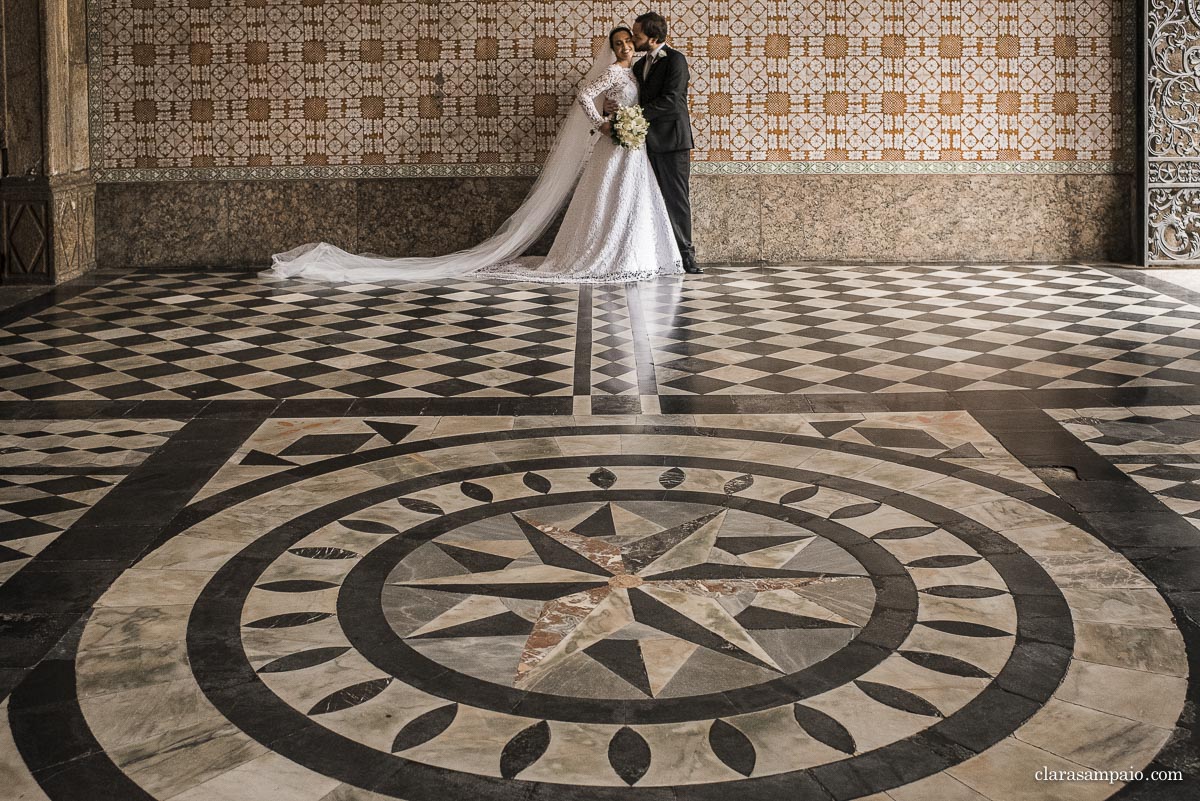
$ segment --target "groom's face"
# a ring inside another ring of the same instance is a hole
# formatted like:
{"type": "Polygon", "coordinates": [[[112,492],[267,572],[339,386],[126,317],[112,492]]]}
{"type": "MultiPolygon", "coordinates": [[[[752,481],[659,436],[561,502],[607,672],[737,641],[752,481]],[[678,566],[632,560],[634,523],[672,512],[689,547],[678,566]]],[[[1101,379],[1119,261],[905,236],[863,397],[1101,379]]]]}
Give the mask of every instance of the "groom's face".
{"type": "Polygon", "coordinates": [[[633,39],[636,51],[641,52],[647,52],[651,50],[654,44],[646,35],[643,31],[640,23],[635,22],[632,28],[633,34],[633,39]]]}

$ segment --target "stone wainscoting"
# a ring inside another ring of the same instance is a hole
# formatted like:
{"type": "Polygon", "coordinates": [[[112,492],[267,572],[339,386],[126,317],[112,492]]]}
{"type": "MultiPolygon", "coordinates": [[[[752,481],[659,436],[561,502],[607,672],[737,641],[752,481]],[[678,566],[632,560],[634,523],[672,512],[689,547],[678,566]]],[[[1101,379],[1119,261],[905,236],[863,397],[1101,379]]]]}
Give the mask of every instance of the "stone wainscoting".
{"type": "MultiPolygon", "coordinates": [[[[753,175],[692,177],[696,253],[702,262],[809,262],[832,261],[895,262],[1128,262],[1133,252],[1134,177],[1127,175],[753,175]]],[[[430,255],[467,247],[487,237],[522,201],[532,178],[390,178],[378,179],[112,183],[98,185],[96,201],[97,260],[102,269],[260,268],[268,264],[270,254],[306,242],[324,239],[353,251],[403,255],[430,255]]],[[[553,231],[530,252],[544,253],[553,231]]]]}

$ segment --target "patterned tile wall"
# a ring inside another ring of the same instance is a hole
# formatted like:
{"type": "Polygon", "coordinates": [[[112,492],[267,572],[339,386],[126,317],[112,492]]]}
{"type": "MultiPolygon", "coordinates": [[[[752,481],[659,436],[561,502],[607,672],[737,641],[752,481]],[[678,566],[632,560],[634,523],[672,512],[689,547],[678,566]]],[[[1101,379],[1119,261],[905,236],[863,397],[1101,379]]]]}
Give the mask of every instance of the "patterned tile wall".
{"type": "MultiPolygon", "coordinates": [[[[93,162],[108,180],[123,170],[307,168],[310,175],[334,167],[473,166],[486,172],[526,172],[542,159],[578,83],[614,21],[630,22],[646,5],[626,2],[397,2],[393,0],[92,0],[93,162]]],[[[1128,0],[814,0],[806,2],[696,0],[657,3],[671,24],[671,43],[688,54],[692,69],[691,102],[700,161],[786,163],[940,162],[1080,164],[1119,161],[1130,102],[1128,0]]]]}

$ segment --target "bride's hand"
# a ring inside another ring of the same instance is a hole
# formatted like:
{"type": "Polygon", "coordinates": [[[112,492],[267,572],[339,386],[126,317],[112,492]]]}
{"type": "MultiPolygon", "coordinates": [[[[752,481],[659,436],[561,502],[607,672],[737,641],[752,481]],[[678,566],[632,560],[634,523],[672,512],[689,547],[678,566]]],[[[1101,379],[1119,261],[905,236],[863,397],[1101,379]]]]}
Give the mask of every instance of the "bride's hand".
{"type": "Polygon", "coordinates": [[[598,132],[606,136],[612,136],[612,122],[607,120],[601,125],[597,128],[598,132]]]}
{"type": "Polygon", "coordinates": [[[604,115],[607,116],[614,114],[620,106],[614,99],[606,97],[604,102],[603,111],[604,115]]]}

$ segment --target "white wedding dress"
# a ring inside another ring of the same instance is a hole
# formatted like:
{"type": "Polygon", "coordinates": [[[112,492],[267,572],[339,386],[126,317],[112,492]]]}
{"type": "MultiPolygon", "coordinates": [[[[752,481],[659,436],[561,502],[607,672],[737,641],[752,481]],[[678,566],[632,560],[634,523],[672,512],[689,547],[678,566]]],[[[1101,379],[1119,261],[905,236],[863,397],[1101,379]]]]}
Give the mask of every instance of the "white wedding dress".
{"type": "Polygon", "coordinates": [[[609,136],[588,133],[589,127],[598,127],[604,120],[598,109],[608,97],[623,106],[637,104],[638,90],[632,71],[601,55],[579,94],[578,103],[565,122],[537,182],[521,206],[490,239],[471,249],[435,257],[385,257],[372,254],[353,254],[327,243],[308,244],[275,256],[268,276],[362,283],[408,280],[430,281],[464,277],[555,283],[606,283],[629,282],[682,272],[682,262],[662,196],[644,148],[632,150],[616,145],[609,136]],[[570,203],[547,257],[518,256],[548,228],[569,197],[570,203]]]}

